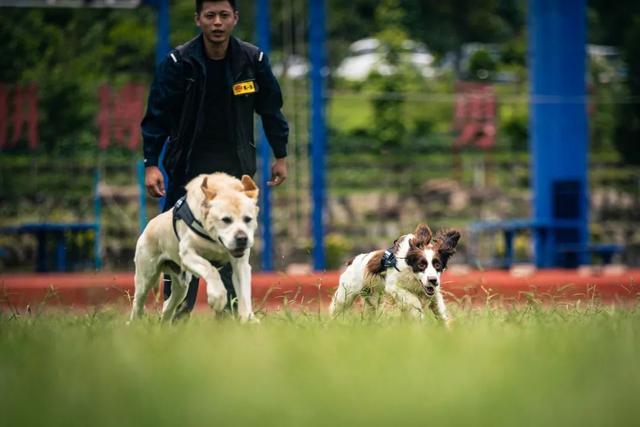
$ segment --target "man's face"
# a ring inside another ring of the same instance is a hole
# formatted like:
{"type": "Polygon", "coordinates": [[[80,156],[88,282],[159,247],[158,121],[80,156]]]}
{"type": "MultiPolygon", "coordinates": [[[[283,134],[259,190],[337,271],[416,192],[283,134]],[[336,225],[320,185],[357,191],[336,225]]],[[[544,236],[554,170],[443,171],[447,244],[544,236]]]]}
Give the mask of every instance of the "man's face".
{"type": "Polygon", "coordinates": [[[238,14],[232,7],[228,1],[204,1],[201,12],[195,14],[195,20],[196,24],[202,31],[206,39],[212,43],[225,43],[229,38],[238,21],[238,14]]]}

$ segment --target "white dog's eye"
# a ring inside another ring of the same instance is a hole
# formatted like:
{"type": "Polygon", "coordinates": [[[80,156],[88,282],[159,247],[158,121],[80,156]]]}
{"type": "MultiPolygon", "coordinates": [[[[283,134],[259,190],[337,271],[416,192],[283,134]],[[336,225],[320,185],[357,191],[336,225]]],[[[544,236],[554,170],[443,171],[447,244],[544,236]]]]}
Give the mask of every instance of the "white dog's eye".
{"type": "Polygon", "coordinates": [[[243,217],[243,221],[248,224],[249,223],[252,221],[252,218],[248,216],[244,216],[246,217],[243,217]]]}
{"type": "Polygon", "coordinates": [[[222,218],[221,217],[222,222],[224,222],[226,224],[231,224],[233,221],[231,217],[226,216],[222,218]]]}

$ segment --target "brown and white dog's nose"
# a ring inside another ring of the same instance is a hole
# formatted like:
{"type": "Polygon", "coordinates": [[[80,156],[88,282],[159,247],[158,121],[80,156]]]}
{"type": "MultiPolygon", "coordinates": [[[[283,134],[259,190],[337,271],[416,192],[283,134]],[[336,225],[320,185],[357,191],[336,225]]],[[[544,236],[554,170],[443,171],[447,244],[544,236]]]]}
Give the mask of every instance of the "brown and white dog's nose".
{"type": "Polygon", "coordinates": [[[246,234],[244,233],[238,233],[235,237],[235,241],[236,245],[234,245],[238,248],[244,248],[247,246],[248,242],[248,238],[246,234]]]}
{"type": "Polygon", "coordinates": [[[437,277],[428,277],[427,280],[429,285],[435,287],[439,286],[438,285],[438,281],[437,277]]]}

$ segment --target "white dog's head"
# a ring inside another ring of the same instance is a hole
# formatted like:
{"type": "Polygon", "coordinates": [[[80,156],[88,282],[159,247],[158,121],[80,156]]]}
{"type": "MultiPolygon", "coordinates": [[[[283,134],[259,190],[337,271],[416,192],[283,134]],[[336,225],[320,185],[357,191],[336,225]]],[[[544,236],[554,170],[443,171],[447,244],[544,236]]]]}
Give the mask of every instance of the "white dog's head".
{"type": "Polygon", "coordinates": [[[202,182],[201,189],[205,196],[202,202],[202,222],[205,229],[213,239],[221,243],[231,256],[238,258],[242,257],[245,253],[254,244],[254,234],[257,227],[257,219],[259,210],[257,203],[259,191],[257,185],[248,175],[244,175],[240,181],[230,176],[216,173],[215,176],[205,177],[202,182]]]}
{"type": "Polygon", "coordinates": [[[432,233],[427,225],[421,224],[416,229],[413,236],[409,236],[408,250],[405,256],[405,262],[412,269],[413,273],[422,286],[428,296],[433,296],[437,287],[440,286],[440,277],[445,268],[450,257],[455,253],[457,244],[461,234],[455,230],[442,230],[432,237],[432,233]]]}

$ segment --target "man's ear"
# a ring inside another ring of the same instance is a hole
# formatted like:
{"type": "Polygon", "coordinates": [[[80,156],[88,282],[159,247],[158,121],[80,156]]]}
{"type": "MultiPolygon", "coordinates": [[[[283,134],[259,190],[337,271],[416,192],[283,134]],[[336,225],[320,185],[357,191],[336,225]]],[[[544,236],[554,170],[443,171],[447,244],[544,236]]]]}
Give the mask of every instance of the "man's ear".
{"type": "Polygon", "coordinates": [[[205,177],[202,182],[201,187],[202,190],[205,195],[206,199],[210,201],[211,200],[216,197],[216,192],[208,188],[207,184],[208,178],[209,177],[205,177]]]}
{"type": "Polygon", "coordinates": [[[430,241],[432,237],[432,233],[429,227],[425,224],[419,224],[414,232],[414,237],[411,241],[411,244],[419,248],[424,248],[430,241]]]}
{"type": "Polygon", "coordinates": [[[253,199],[257,199],[259,194],[259,190],[256,184],[251,177],[247,175],[243,175],[241,179],[243,186],[243,192],[249,197],[253,199]]]}

